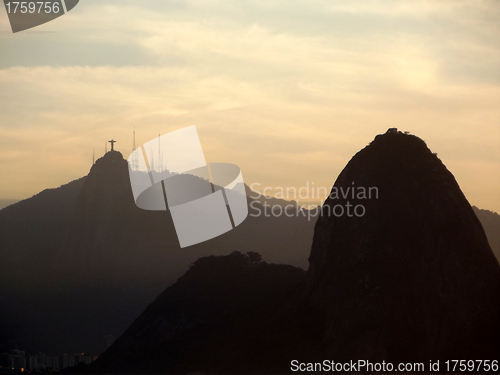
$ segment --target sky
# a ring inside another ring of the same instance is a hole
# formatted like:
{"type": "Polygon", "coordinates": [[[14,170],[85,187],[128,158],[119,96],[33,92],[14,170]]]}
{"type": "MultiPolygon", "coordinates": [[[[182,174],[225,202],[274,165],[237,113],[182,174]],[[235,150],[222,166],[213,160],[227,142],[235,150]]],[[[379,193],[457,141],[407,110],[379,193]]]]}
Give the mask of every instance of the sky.
{"type": "Polygon", "coordinates": [[[25,199],[44,189],[57,187],[87,174],[91,166],[93,149],[97,157],[103,156],[106,139],[117,139],[115,146],[127,158],[132,151],[134,127],[138,146],[161,134],[196,124],[207,162],[230,162],[240,166],[246,183],[259,187],[331,186],[351,157],[386,129],[396,127],[421,137],[453,174],[471,204],[500,213],[500,1],[494,0],[385,0],[337,1],[327,0],[82,0],[66,15],[36,28],[12,34],[4,6],[0,7],[0,198],[25,199]]]}

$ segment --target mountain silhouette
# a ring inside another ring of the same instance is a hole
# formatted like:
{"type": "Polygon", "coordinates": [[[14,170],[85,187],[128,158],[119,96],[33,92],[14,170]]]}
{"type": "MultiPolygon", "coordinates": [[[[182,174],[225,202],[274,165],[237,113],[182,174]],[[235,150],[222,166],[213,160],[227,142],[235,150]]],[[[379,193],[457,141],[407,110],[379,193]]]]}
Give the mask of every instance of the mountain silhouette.
{"type": "Polygon", "coordinates": [[[20,200],[10,199],[0,199],[0,210],[8,206],[18,202],[20,200]]]}
{"type": "Polygon", "coordinates": [[[484,229],[488,239],[488,241],[498,261],[500,262],[500,216],[498,213],[483,209],[480,209],[474,206],[473,205],[473,210],[480,221],[484,229]]]}
{"type": "MultiPolygon", "coordinates": [[[[262,338],[266,336],[266,342],[273,341],[276,312],[283,309],[305,279],[305,270],[288,265],[269,264],[261,260],[260,254],[253,252],[246,254],[235,252],[230,255],[203,257],[193,263],[188,272],[159,296],[130,327],[99,359],[92,371],[132,372],[185,373],[204,371],[219,373],[241,372],[242,367],[251,373],[256,360],[262,366],[262,359],[269,347],[262,344],[262,338]]],[[[268,359],[268,366],[272,366],[272,359],[268,359]]]]}
{"type": "MultiPolygon", "coordinates": [[[[0,345],[6,350],[16,346],[31,352],[43,351],[54,354],[72,352],[101,353],[105,348],[105,336],[118,337],[159,293],[181,276],[195,260],[203,256],[229,254],[234,251],[259,251],[267,262],[287,263],[307,268],[307,256],[312,240],[314,222],[305,215],[259,217],[249,216],[241,225],[224,235],[185,249],[180,249],[169,211],[145,211],[136,207],[132,195],[127,162],[118,151],[110,151],[95,162],[87,176],[56,189],[48,189],[33,197],[0,210],[0,290],[2,297],[0,308],[0,345]]],[[[270,198],[266,203],[283,205],[285,201],[270,198]]],[[[249,190],[249,205],[255,200],[249,190]]]]}
{"type": "MultiPolygon", "coordinates": [[[[0,288],[2,299],[0,306],[0,346],[5,350],[27,343],[32,348],[43,348],[50,339],[50,332],[44,330],[38,317],[41,310],[51,310],[51,305],[46,303],[54,298],[63,283],[63,279],[58,282],[58,273],[64,266],[58,252],[63,245],[67,233],[69,220],[76,206],[78,196],[86,177],[84,177],[55,189],[47,189],[30,198],[11,205],[0,211],[0,288]],[[29,338],[29,343],[22,339],[29,338]]],[[[60,313],[63,309],[54,311],[50,320],[56,320],[51,324],[55,326],[60,313]]],[[[65,303],[60,295],[56,298],[61,300],[60,305],[65,303]]]]}
{"type": "MultiPolygon", "coordinates": [[[[492,359],[500,348],[500,267],[488,243],[483,228],[452,174],[419,137],[389,130],[354,156],[339,176],[333,188],[341,189],[353,186],[378,187],[379,199],[350,199],[352,205],[364,204],[366,215],[349,217],[321,216],[316,223],[308,273],[306,293],[310,306],[324,315],[323,354],[327,356],[335,354],[337,358],[398,361],[421,359],[492,359]]],[[[327,210],[338,204],[345,204],[346,198],[328,199],[322,208],[327,210]]]]}
{"type": "Polygon", "coordinates": [[[128,329],[91,367],[91,371],[106,373],[127,371],[158,373],[289,373],[292,359],[301,362],[321,362],[326,359],[341,362],[362,359],[372,361],[399,362],[459,359],[496,359],[500,348],[500,267],[492,252],[480,223],[451,173],[418,137],[390,130],[355,155],[339,176],[316,224],[307,275],[296,269],[250,261],[259,257],[254,254],[199,259],[176,284],[166,289],[135,321],[128,329]],[[378,194],[367,198],[357,194],[333,195],[334,191],[347,191],[353,187],[378,188],[378,194]],[[334,215],[334,206],[364,205],[364,215],[334,215]]]}

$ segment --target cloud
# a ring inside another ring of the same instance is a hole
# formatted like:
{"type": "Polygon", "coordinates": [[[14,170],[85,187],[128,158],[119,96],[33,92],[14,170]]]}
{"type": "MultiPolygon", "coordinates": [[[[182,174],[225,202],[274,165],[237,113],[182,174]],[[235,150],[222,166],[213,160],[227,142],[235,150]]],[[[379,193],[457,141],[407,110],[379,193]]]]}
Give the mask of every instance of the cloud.
{"type": "MultiPolygon", "coordinates": [[[[57,30],[53,33],[31,34],[0,34],[0,47],[6,56],[0,66],[0,173],[9,178],[0,187],[0,196],[19,198],[87,173],[93,148],[102,155],[105,139],[118,138],[117,148],[127,157],[132,148],[132,130],[135,125],[139,144],[162,133],[193,124],[197,125],[208,161],[230,160],[242,167],[247,180],[273,186],[300,185],[311,179],[318,185],[330,186],[352,155],[389,127],[398,127],[420,136],[464,177],[463,170],[471,170],[462,161],[476,163],[481,171],[500,166],[499,152],[487,152],[499,143],[498,117],[500,48],[496,42],[498,6],[492,1],[399,1],[389,6],[376,1],[336,2],[323,0],[223,1],[85,1],[69,15],[40,27],[40,31],[57,30]]],[[[482,206],[500,211],[500,203],[491,193],[482,206]]],[[[465,180],[467,190],[473,191],[481,181],[477,178],[465,180]]],[[[489,179],[488,191],[498,191],[500,182],[489,179]]]]}

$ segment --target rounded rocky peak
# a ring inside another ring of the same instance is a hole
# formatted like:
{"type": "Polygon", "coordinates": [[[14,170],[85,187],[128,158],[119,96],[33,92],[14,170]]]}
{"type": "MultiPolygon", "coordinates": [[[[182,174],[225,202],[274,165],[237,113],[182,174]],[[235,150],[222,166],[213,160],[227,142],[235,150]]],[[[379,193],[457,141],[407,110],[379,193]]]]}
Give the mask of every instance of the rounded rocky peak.
{"type": "Polygon", "coordinates": [[[95,163],[91,169],[90,174],[100,173],[104,171],[108,171],[111,169],[124,169],[127,165],[127,161],[123,157],[120,151],[113,150],[105,153],[101,158],[97,159],[95,163]]]}
{"type": "Polygon", "coordinates": [[[111,150],[111,151],[106,152],[102,157],[97,160],[95,164],[102,163],[107,163],[124,160],[123,156],[121,152],[115,150],[111,150]]]}
{"type": "Polygon", "coordinates": [[[323,312],[325,319],[325,335],[323,339],[332,354],[349,359],[356,357],[380,360],[391,358],[404,359],[399,348],[404,347],[407,353],[417,353],[423,358],[467,357],[467,353],[478,358],[488,357],[500,343],[497,336],[500,329],[500,268],[487,241],[484,231],[453,175],[420,138],[390,128],[385,134],[378,135],[371,143],[352,158],[337,179],[316,223],[308,273],[307,298],[314,309],[323,312]]]}

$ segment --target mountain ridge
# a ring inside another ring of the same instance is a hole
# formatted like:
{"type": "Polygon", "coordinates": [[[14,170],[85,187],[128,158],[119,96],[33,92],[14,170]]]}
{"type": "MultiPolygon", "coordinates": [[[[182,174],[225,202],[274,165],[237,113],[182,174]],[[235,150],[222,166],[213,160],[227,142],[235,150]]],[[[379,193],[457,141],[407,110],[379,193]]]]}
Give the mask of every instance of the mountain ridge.
{"type": "MultiPolygon", "coordinates": [[[[312,223],[299,220],[275,223],[272,218],[264,218],[259,227],[237,228],[220,238],[200,245],[188,256],[171,248],[166,259],[165,228],[168,218],[165,212],[143,212],[127,224],[129,235],[133,235],[133,227],[147,228],[147,249],[140,245],[136,251],[127,240],[121,242],[124,251],[118,251],[119,257],[104,259],[102,266],[94,267],[97,261],[86,255],[72,257],[68,251],[68,231],[82,230],[90,224],[82,225],[73,214],[83,186],[87,181],[88,175],[57,188],[45,190],[30,198],[12,205],[0,211],[0,254],[4,260],[0,265],[0,289],[5,302],[0,308],[0,336],[8,338],[3,344],[6,350],[16,345],[34,352],[41,350],[50,352],[75,351],[97,352],[104,349],[102,336],[109,334],[118,336],[164,288],[175,281],[196,259],[209,254],[219,255],[213,246],[224,248],[227,255],[235,249],[235,244],[243,242],[246,247],[240,251],[260,250],[264,245],[264,258],[267,262],[290,263],[307,268],[308,243],[312,243],[312,223]],[[139,250],[145,255],[139,263],[133,257],[139,250]],[[68,339],[68,332],[82,340],[68,339]],[[53,309],[47,301],[55,301],[53,309]],[[22,307],[13,310],[12,305],[22,307]],[[44,317],[41,321],[33,316],[44,317]]],[[[498,221],[492,220],[487,237],[494,248],[491,238],[498,233],[498,221]]],[[[130,188],[126,172],[117,178],[122,192],[130,188]]],[[[122,171],[126,171],[126,161],[117,153],[107,155],[115,159],[122,171]]],[[[109,163],[99,158],[93,167],[94,171],[109,163]]],[[[94,250],[90,241],[87,245],[78,244],[79,251],[94,250]]],[[[108,251],[113,241],[100,244],[101,253],[108,251]]],[[[136,209],[129,195],[127,211],[133,213],[136,209]]],[[[271,198],[267,203],[283,205],[287,202],[271,198]]],[[[486,215],[497,217],[477,208],[476,213],[481,218],[486,215]]],[[[169,235],[176,242],[175,233],[170,230],[169,235]]],[[[102,180],[100,175],[92,184],[102,180]]],[[[76,232],[81,237],[83,232],[76,232]]]]}
{"type": "Polygon", "coordinates": [[[42,350],[51,353],[74,352],[98,353],[105,349],[104,335],[118,336],[165,287],[171,284],[186,271],[191,263],[202,256],[228,254],[235,250],[248,251],[259,250],[267,261],[307,266],[307,250],[312,239],[313,224],[304,217],[248,217],[241,225],[224,235],[181,251],[169,213],[165,211],[144,211],[135,206],[131,190],[127,163],[119,152],[108,152],[104,157],[97,160],[87,176],[59,188],[46,190],[27,200],[19,202],[0,211],[0,256],[5,260],[0,265],[0,288],[4,301],[0,309],[0,337],[5,338],[1,344],[6,350],[17,346],[33,353],[42,350]],[[283,248],[282,243],[291,243],[293,250],[283,248]]]}
{"type": "MultiPolygon", "coordinates": [[[[325,215],[319,217],[316,225],[307,274],[289,283],[298,283],[292,293],[277,293],[272,299],[282,301],[277,305],[257,305],[256,321],[244,319],[249,307],[238,305],[238,298],[226,299],[206,277],[213,271],[228,282],[236,272],[227,255],[210,260],[203,258],[196,262],[207,265],[206,274],[188,271],[184,276],[193,282],[187,286],[180,283],[166,289],[135,321],[121,338],[90,367],[91,371],[102,373],[129,371],[151,373],[289,373],[292,359],[304,363],[315,363],[330,359],[340,362],[363,360],[396,364],[417,361],[460,359],[495,359],[500,346],[500,267],[492,252],[480,223],[452,175],[421,139],[389,130],[355,155],[337,178],[334,187],[349,187],[354,180],[357,186],[378,186],[380,195],[368,201],[358,197],[328,198],[322,208],[332,213],[334,205],[363,204],[366,210],[364,215],[325,215]],[[191,300],[190,289],[203,288],[207,283],[209,288],[191,300]],[[187,325],[176,325],[179,316],[194,316],[187,325]],[[228,310],[233,313],[221,321],[216,318],[228,310]]],[[[258,296],[266,287],[236,283],[232,293],[258,296]]]]}

